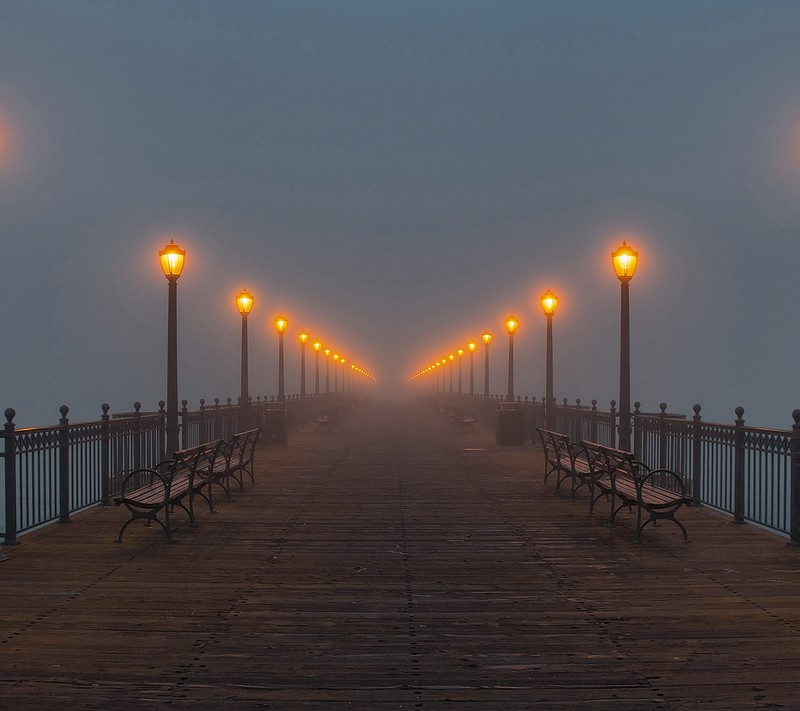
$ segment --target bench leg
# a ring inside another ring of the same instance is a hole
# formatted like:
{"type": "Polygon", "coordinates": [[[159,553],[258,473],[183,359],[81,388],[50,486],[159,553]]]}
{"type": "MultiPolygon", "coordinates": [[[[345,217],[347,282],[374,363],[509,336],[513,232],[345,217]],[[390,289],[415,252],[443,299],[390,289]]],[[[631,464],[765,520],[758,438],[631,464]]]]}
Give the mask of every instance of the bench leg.
{"type": "Polygon", "coordinates": [[[647,525],[651,523],[655,526],[659,519],[668,519],[675,523],[680,529],[682,531],[684,543],[691,543],[691,539],[688,537],[688,533],[685,527],[672,513],[659,515],[659,512],[650,512],[650,516],[644,523],[637,527],[635,537],[635,543],[641,543],[641,533],[647,525]]]}

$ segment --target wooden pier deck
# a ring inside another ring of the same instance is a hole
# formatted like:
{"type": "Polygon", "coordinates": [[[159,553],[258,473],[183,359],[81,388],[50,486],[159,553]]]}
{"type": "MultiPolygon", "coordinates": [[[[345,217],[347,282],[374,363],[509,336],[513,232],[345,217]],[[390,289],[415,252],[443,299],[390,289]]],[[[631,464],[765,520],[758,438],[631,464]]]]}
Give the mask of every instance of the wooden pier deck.
{"type": "Polygon", "coordinates": [[[0,563],[0,709],[271,709],[275,710],[516,709],[800,709],[800,552],[778,537],[695,508],[682,513],[694,543],[683,545],[679,530],[669,523],[646,530],[642,545],[633,544],[630,515],[612,530],[605,526],[604,506],[589,516],[586,499],[572,500],[542,484],[541,451],[533,446],[497,447],[489,430],[456,433],[440,415],[410,405],[364,407],[330,433],[307,427],[291,433],[289,446],[258,449],[257,486],[219,505],[215,515],[200,510],[197,528],[178,527],[175,544],[166,544],[160,528],[131,525],[122,544],[113,542],[125,513],[117,508],[95,510],[24,538],[21,546],[0,549],[9,557],[0,563]]]}

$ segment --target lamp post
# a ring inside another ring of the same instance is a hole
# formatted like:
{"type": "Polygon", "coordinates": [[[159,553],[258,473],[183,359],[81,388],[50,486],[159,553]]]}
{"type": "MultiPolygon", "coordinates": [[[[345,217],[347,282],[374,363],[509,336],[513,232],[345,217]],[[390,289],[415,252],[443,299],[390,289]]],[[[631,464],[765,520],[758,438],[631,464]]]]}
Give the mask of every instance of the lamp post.
{"type": "Polygon", "coordinates": [[[448,357],[449,363],[450,364],[449,371],[449,391],[452,395],[454,391],[453,384],[453,372],[455,357],[455,355],[451,353],[448,357]]]}
{"type": "Polygon", "coordinates": [[[474,353],[478,345],[474,342],[470,342],[467,346],[470,353],[470,378],[469,393],[470,397],[474,396],[474,353]]]}
{"type": "Polygon", "coordinates": [[[458,396],[462,395],[462,359],[465,352],[463,348],[457,348],[456,354],[458,357],[458,396]]]}
{"type": "Polygon", "coordinates": [[[484,398],[488,399],[490,395],[489,384],[489,346],[493,337],[492,333],[487,330],[481,334],[481,339],[485,346],[485,373],[484,398]]]}
{"type": "Polygon", "coordinates": [[[169,244],[159,251],[160,263],[163,271],[168,281],[168,323],[167,346],[167,387],[166,420],[166,451],[167,457],[171,457],[173,453],[179,449],[178,429],[178,394],[177,371],[177,281],[181,274],[185,260],[185,252],[171,240],[169,244]]]}
{"type": "Polygon", "coordinates": [[[326,395],[330,395],[330,357],[332,353],[331,349],[326,347],[323,351],[326,358],[326,363],[325,361],[326,368],[326,372],[325,376],[326,382],[326,395]]]}
{"type": "Polygon", "coordinates": [[[337,367],[339,359],[339,354],[334,353],[333,357],[334,361],[334,393],[338,395],[338,367],[337,367]]]}
{"type": "Polygon", "coordinates": [[[244,413],[248,412],[249,400],[248,367],[248,332],[247,328],[248,316],[253,306],[254,300],[253,296],[245,289],[236,296],[236,307],[242,318],[241,335],[241,377],[240,400],[240,407],[244,413]]]}
{"type": "Polygon", "coordinates": [[[306,394],[305,359],[306,342],[307,343],[310,335],[304,330],[302,330],[298,335],[298,339],[300,343],[301,351],[301,368],[300,391],[301,398],[305,398],[306,394]]]}
{"type": "Polygon", "coordinates": [[[341,357],[339,363],[341,370],[341,390],[344,394],[347,390],[347,379],[346,381],[347,371],[345,365],[346,362],[344,357],[341,357]]]}
{"type": "Polygon", "coordinates": [[[284,335],[288,326],[288,322],[284,316],[278,316],[275,320],[274,324],[279,338],[279,361],[278,365],[279,371],[279,385],[278,398],[280,402],[285,402],[284,375],[284,335]]]}
{"type": "Polygon", "coordinates": [[[638,252],[632,250],[624,240],[622,245],[611,254],[614,270],[621,284],[621,317],[620,340],[620,399],[619,406],[618,447],[623,450],[630,451],[631,447],[630,379],[630,327],[629,284],[635,271],[638,259],[638,252]]]}
{"type": "Polygon", "coordinates": [[[320,384],[319,361],[319,355],[322,345],[318,340],[311,345],[315,353],[315,397],[319,398],[320,394],[320,384]]]}
{"type": "Polygon", "coordinates": [[[548,289],[540,298],[540,302],[546,318],[546,384],[545,407],[545,425],[547,429],[553,430],[553,340],[552,321],[558,302],[558,297],[548,289]]]}
{"type": "Polygon", "coordinates": [[[446,369],[447,359],[443,357],[440,362],[442,367],[442,391],[443,393],[447,392],[446,383],[446,369]]]}
{"type": "Polygon", "coordinates": [[[514,401],[514,361],[513,338],[519,324],[518,320],[513,316],[508,316],[505,323],[509,336],[509,350],[508,373],[508,384],[507,401],[514,401]]]}

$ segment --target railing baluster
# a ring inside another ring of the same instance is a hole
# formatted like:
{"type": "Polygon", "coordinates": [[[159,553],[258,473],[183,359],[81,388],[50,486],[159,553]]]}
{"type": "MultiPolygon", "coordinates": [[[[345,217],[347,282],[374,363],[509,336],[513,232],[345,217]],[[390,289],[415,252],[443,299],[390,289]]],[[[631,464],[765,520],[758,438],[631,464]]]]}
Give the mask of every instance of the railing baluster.
{"type": "Polygon", "coordinates": [[[58,441],[59,461],[58,465],[59,487],[59,523],[65,523],[69,522],[70,516],[70,462],[69,421],[67,417],[69,409],[65,404],[60,407],[61,417],[59,421],[58,441]]]}
{"type": "Polygon", "coordinates": [[[15,426],[13,420],[16,414],[14,408],[7,408],[4,413],[6,418],[3,435],[4,439],[4,447],[5,505],[5,529],[3,545],[18,545],[17,535],[17,483],[15,426]]]}
{"type": "Polygon", "coordinates": [[[789,494],[790,500],[790,545],[800,546],[800,409],[795,409],[792,414],[794,422],[791,432],[790,452],[791,460],[791,469],[789,494]]]}
{"type": "Polygon", "coordinates": [[[735,423],[736,427],[734,437],[734,523],[741,524],[745,524],[744,511],[744,499],[745,495],[744,486],[745,438],[743,413],[745,409],[740,406],[736,408],[737,419],[735,423]]]}

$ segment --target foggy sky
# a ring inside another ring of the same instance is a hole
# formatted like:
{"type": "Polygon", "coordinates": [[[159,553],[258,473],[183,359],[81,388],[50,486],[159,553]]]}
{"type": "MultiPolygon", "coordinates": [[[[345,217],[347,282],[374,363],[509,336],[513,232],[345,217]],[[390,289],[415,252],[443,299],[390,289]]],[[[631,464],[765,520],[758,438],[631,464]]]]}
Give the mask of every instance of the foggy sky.
{"type": "Polygon", "coordinates": [[[607,403],[618,396],[619,290],[608,256],[623,238],[640,250],[640,266],[631,285],[633,399],[652,411],[664,400],[672,411],[689,413],[697,401],[708,420],[731,421],[739,404],[749,424],[787,427],[800,400],[796,294],[800,223],[800,2],[692,2],[298,1],[99,2],[20,0],[0,2],[0,295],[3,311],[0,405],[17,409],[20,426],[56,422],[60,404],[69,404],[72,419],[96,418],[104,401],[119,412],[138,399],[150,410],[165,396],[166,285],[155,255],[173,237],[189,252],[178,286],[180,397],[196,402],[239,395],[239,320],[232,298],[243,287],[257,296],[250,322],[251,394],[276,393],[277,341],[271,321],[280,310],[289,318],[287,392],[298,392],[296,333],[302,328],[369,370],[388,388],[490,328],[493,393],[505,392],[507,345],[501,321],[512,311],[522,322],[515,342],[517,394],[544,395],[544,324],[537,297],[549,287],[561,297],[555,320],[556,397],[607,403]]]}

